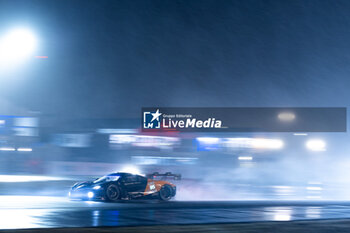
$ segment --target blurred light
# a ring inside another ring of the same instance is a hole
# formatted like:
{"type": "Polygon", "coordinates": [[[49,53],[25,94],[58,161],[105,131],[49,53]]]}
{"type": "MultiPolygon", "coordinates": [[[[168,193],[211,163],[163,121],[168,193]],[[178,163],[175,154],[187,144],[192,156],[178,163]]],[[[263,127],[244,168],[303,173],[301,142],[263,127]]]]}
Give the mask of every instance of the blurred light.
{"type": "Polygon", "coordinates": [[[18,148],[17,151],[22,152],[31,152],[32,150],[32,148],[18,148]]]}
{"type": "Polygon", "coordinates": [[[295,114],[293,113],[287,112],[282,113],[278,114],[278,116],[279,120],[284,121],[293,121],[295,118],[295,114]]]}
{"type": "Polygon", "coordinates": [[[136,140],[136,137],[133,135],[110,135],[110,143],[123,144],[130,144],[136,140]]]}
{"type": "Polygon", "coordinates": [[[1,209],[0,211],[1,225],[2,229],[8,229],[29,228],[40,228],[41,224],[38,221],[38,217],[43,216],[48,216],[52,214],[52,210],[49,210],[40,208],[34,209],[36,208],[26,209],[8,208],[10,209],[1,209]]]}
{"type": "Polygon", "coordinates": [[[106,134],[133,134],[138,133],[138,130],[134,129],[111,129],[105,128],[107,129],[97,129],[97,133],[106,134]]]}
{"type": "Polygon", "coordinates": [[[0,67],[2,66],[7,67],[20,62],[24,59],[30,57],[37,47],[37,40],[33,33],[29,30],[24,28],[19,28],[8,32],[8,33],[0,38],[0,67]]]}
{"type": "Polygon", "coordinates": [[[309,134],[305,133],[295,133],[292,135],[297,136],[307,136],[309,134]]]}
{"type": "Polygon", "coordinates": [[[94,193],[92,192],[88,192],[88,194],[87,194],[89,198],[93,198],[94,197],[94,193]]]}
{"type": "Polygon", "coordinates": [[[93,201],[85,201],[83,202],[89,205],[92,205],[96,203],[93,201]]]}
{"type": "Polygon", "coordinates": [[[168,148],[173,146],[177,144],[180,140],[180,139],[175,137],[155,136],[137,135],[139,136],[135,136],[137,140],[132,143],[133,146],[144,147],[149,147],[164,148],[168,148]]]}
{"type": "Polygon", "coordinates": [[[290,186],[271,186],[275,189],[291,189],[294,187],[290,186]]]}
{"type": "Polygon", "coordinates": [[[215,144],[219,142],[219,138],[211,137],[197,137],[197,141],[201,142],[202,143],[211,144],[215,144]]]}
{"type": "Polygon", "coordinates": [[[313,185],[322,185],[322,182],[316,181],[309,181],[308,184],[313,185]]]}
{"type": "Polygon", "coordinates": [[[219,143],[221,140],[221,139],[214,137],[197,137],[196,139],[198,143],[197,148],[197,150],[202,151],[211,151],[219,149],[219,143]]]}
{"type": "Polygon", "coordinates": [[[231,148],[244,148],[263,149],[280,149],[282,148],[284,144],[282,140],[278,139],[255,138],[226,138],[223,144],[225,146],[231,148]]]}
{"type": "Polygon", "coordinates": [[[237,158],[239,159],[238,160],[250,161],[253,160],[253,157],[249,156],[241,156],[237,158]]]}
{"type": "Polygon", "coordinates": [[[305,198],[310,199],[322,199],[322,196],[308,196],[305,198]]]}
{"type": "Polygon", "coordinates": [[[111,144],[118,144],[118,146],[127,145],[129,144],[133,146],[140,147],[149,147],[164,148],[168,148],[176,145],[180,140],[179,138],[173,137],[158,136],[140,135],[116,134],[112,134],[109,139],[111,144]]]}
{"type": "Polygon", "coordinates": [[[93,189],[96,190],[100,189],[102,187],[99,185],[95,186],[94,185],[93,189]]]}
{"type": "Polygon", "coordinates": [[[29,176],[21,175],[0,175],[0,182],[25,182],[42,181],[48,181],[53,180],[51,181],[61,180],[65,180],[67,179],[59,177],[41,176],[33,176],[27,175],[29,176]]]}
{"type": "Polygon", "coordinates": [[[15,148],[9,147],[2,147],[1,146],[0,151],[15,151],[15,148]]]}
{"type": "Polygon", "coordinates": [[[125,166],[120,172],[122,172],[134,174],[141,174],[140,170],[136,167],[131,165],[127,165],[129,166],[125,166]]]}
{"type": "Polygon", "coordinates": [[[134,164],[143,165],[154,165],[158,164],[163,165],[174,165],[185,164],[183,165],[190,164],[194,164],[197,162],[198,158],[186,157],[175,157],[157,156],[132,156],[132,160],[134,164]]]}
{"type": "Polygon", "coordinates": [[[100,214],[98,210],[94,210],[93,212],[93,216],[99,216],[100,214]]]}
{"type": "Polygon", "coordinates": [[[293,195],[293,194],[295,191],[294,187],[290,186],[272,186],[272,187],[276,193],[277,196],[289,196],[293,195]]]}
{"type": "Polygon", "coordinates": [[[306,142],[306,146],[309,150],[316,151],[325,151],[326,149],[326,144],[323,140],[317,139],[311,139],[313,140],[309,140],[306,142]]]}
{"type": "Polygon", "coordinates": [[[267,149],[279,149],[283,147],[283,141],[278,139],[254,139],[253,142],[253,146],[254,148],[267,149]]]}
{"type": "Polygon", "coordinates": [[[321,191],[322,189],[322,187],[321,187],[309,186],[311,187],[306,187],[307,190],[314,191],[321,191]]]}
{"type": "Polygon", "coordinates": [[[273,213],[273,220],[276,221],[289,221],[291,220],[292,210],[291,208],[275,207],[270,207],[272,208],[267,208],[267,213],[273,213]]]}
{"type": "Polygon", "coordinates": [[[287,213],[280,213],[282,214],[278,214],[274,215],[274,220],[277,221],[289,221],[291,220],[291,216],[287,213]]]}
{"type": "Polygon", "coordinates": [[[100,211],[96,210],[95,209],[92,213],[93,219],[93,226],[96,227],[100,226],[99,222],[100,218],[99,219],[100,211]]]}
{"type": "Polygon", "coordinates": [[[49,57],[47,56],[35,56],[35,58],[42,59],[47,59],[49,57]]]}
{"type": "Polygon", "coordinates": [[[319,207],[307,207],[306,212],[306,217],[309,218],[321,218],[321,213],[322,209],[319,207]]]}
{"type": "Polygon", "coordinates": [[[38,127],[39,125],[39,119],[36,117],[15,117],[13,123],[14,126],[19,127],[38,127]]]}

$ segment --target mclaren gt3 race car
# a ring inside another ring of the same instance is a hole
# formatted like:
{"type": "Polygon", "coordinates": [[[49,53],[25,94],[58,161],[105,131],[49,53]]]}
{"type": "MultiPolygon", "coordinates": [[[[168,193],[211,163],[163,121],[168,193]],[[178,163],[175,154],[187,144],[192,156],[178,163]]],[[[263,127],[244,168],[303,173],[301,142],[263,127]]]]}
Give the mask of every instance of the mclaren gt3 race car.
{"type": "Polygon", "coordinates": [[[176,186],[168,181],[160,180],[155,180],[159,177],[172,177],[179,180],[182,176],[169,173],[162,174],[156,173],[151,174],[146,177],[129,173],[113,173],[91,181],[85,182],[81,182],[74,184],[69,193],[69,197],[72,199],[89,200],[100,200],[111,201],[126,200],[144,198],[159,199],[163,201],[168,201],[176,195],[176,186]]]}

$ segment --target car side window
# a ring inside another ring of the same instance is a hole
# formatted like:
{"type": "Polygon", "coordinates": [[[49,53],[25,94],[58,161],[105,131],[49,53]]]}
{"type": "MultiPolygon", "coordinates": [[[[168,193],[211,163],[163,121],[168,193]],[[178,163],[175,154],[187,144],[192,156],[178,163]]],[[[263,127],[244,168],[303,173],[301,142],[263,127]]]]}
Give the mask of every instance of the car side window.
{"type": "Polygon", "coordinates": [[[147,180],[148,179],[142,176],[137,176],[137,181],[142,182],[146,182],[147,180]]]}
{"type": "Polygon", "coordinates": [[[137,181],[137,177],[134,175],[128,175],[130,176],[126,176],[124,180],[126,181],[124,182],[136,182],[137,181]]]}
{"type": "Polygon", "coordinates": [[[121,177],[119,176],[108,176],[107,179],[107,181],[116,181],[121,177]]]}

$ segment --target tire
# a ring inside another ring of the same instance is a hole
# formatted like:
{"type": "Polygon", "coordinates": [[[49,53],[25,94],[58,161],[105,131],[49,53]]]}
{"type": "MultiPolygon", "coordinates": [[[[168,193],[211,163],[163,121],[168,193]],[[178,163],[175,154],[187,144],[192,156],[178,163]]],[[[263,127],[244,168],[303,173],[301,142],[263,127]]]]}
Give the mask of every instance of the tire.
{"type": "Polygon", "coordinates": [[[108,186],[106,190],[106,199],[109,201],[113,201],[111,202],[119,200],[121,197],[121,191],[119,187],[116,185],[112,184],[108,186]]]}
{"type": "Polygon", "coordinates": [[[163,201],[169,201],[172,197],[173,191],[171,186],[169,185],[166,185],[162,186],[162,187],[159,192],[159,199],[163,201]]]}

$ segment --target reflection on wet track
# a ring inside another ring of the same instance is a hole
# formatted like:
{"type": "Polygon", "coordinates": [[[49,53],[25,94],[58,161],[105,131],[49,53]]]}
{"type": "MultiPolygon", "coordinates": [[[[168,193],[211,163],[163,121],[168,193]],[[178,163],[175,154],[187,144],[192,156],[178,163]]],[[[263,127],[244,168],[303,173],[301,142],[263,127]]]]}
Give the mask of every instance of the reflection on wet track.
{"type": "Polygon", "coordinates": [[[116,203],[86,202],[70,201],[63,197],[25,196],[0,196],[0,229],[23,228],[70,227],[107,226],[153,225],[164,224],[184,224],[207,223],[249,222],[256,221],[284,221],[310,219],[350,218],[350,202],[309,202],[295,201],[289,202],[285,201],[281,202],[252,201],[220,202],[183,202],[175,201],[166,203],[152,202],[128,202],[116,203]]]}

